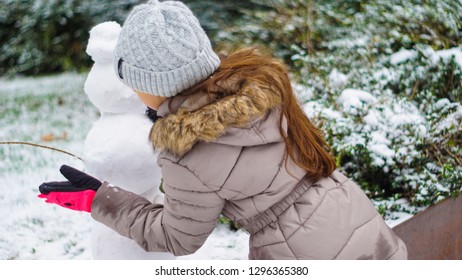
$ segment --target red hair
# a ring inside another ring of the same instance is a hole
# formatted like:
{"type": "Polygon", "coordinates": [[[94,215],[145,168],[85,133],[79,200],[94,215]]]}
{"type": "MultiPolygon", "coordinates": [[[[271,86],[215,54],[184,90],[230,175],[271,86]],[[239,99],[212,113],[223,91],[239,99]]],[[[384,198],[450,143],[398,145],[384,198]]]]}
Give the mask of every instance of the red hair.
{"type": "Polygon", "coordinates": [[[219,69],[209,78],[198,84],[185,92],[185,94],[192,93],[200,90],[204,90],[210,94],[225,96],[235,94],[246,82],[249,78],[262,84],[268,85],[280,96],[281,102],[281,114],[279,128],[281,134],[286,144],[287,156],[291,158],[295,163],[306,171],[308,175],[314,178],[327,177],[335,170],[336,166],[335,160],[330,146],[324,139],[321,131],[316,127],[312,123],[304,113],[299,104],[293,92],[291,84],[288,76],[288,69],[286,65],[278,60],[269,55],[262,54],[261,50],[253,48],[239,50],[223,57],[219,69]],[[287,124],[287,133],[283,128],[283,121],[285,117],[287,124]],[[237,83],[226,83],[226,81],[235,79],[239,77],[237,83]],[[221,90],[216,92],[217,87],[221,90]]]}

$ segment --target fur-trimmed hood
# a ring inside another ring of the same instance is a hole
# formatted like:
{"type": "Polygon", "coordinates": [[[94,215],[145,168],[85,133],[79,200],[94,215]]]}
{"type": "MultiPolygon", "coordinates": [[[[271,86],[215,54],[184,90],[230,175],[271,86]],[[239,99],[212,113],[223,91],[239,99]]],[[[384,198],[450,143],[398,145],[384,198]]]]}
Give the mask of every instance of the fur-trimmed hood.
{"type": "Polygon", "coordinates": [[[174,97],[163,102],[159,108],[158,115],[162,117],[153,126],[150,133],[150,140],[155,150],[168,151],[180,156],[184,155],[199,141],[209,142],[214,141],[234,145],[250,146],[282,140],[279,130],[279,125],[275,123],[279,121],[279,110],[271,110],[281,105],[281,97],[268,85],[261,84],[257,82],[247,81],[235,94],[219,99],[211,100],[205,92],[198,92],[191,95],[174,97]],[[267,119],[271,123],[266,123],[267,119]]]}

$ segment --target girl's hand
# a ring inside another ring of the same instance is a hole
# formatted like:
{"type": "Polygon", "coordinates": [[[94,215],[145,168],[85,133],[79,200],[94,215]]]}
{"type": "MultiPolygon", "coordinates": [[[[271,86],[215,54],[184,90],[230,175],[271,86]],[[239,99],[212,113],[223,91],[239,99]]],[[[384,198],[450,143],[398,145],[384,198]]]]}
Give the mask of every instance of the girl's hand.
{"type": "Polygon", "coordinates": [[[45,202],[59,205],[66,208],[78,211],[82,211],[91,212],[91,207],[92,201],[98,189],[102,184],[101,181],[67,165],[63,165],[60,169],[61,174],[70,181],[56,182],[46,182],[39,186],[40,195],[37,197],[46,199],[45,202]]]}

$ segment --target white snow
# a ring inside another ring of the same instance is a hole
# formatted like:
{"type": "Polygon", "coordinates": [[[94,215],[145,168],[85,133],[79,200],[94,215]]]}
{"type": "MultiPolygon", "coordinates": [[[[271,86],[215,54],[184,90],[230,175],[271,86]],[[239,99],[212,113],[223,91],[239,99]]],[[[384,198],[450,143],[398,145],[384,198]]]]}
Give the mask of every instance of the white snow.
{"type": "Polygon", "coordinates": [[[339,48],[346,48],[344,47],[353,48],[367,46],[367,45],[370,41],[370,40],[369,36],[362,36],[352,40],[350,38],[346,39],[340,39],[331,41],[327,43],[324,43],[321,45],[326,46],[330,49],[339,48]]]}
{"type": "Polygon", "coordinates": [[[306,115],[310,118],[315,118],[319,115],[321,115],[328,118],[336,119],[340,119],[342,116],[340,112],[325,107],[317,101],[310,101],[302,105],[302,108],[306,115]]]}
{"type": "MultiPolygon", "coordinates": [[[[67,164],[82,169],[82,163],[68,156],[46,150],[29,148],[17,146],[2,147],[10,151],[11,158],[7,158],[5,165],[0,171],[8,170],[14,167],[16,161],[22,164],[22,171],[12,171],[0,173],[0,209],[0,229],[0,259],[91,259],[89,227],[90,216],[82,212],[70,211],[66,209],[50,205],[38,198],[38,186],[45,181],[63,180],[58,171],[60,164],[67,164]],[[28,149],[30,154],[35,154],[28,159],[15,158],[15,156],[28,149]],[[37,166],[43,159],[46,166],[41,167],[37,166]]],[[[76,153],[81,153],[81,148],[74,145],[63,148],[76,153]]]]}
{"type": "Polygon", "coordinates": [[[80,86],[85,77],[76,73],[70,72],[66,72],[51,79],[47,77],[29,77],[21,78],[21,83],[14,80],[4,80],[0,78],[0,87],[1,91],[5,96],[10,95],[14,95],[15,97],[32,96],[42,96],[50,94],[50,88],[55,88],[60,90],[63,92],[68,92],[74,90],[80,86]]]}
{"type": "Polygon", "coordinates": [[[414,215],[404,212],[394,212],[391,218],[386,220],[387,225],[392,228],[396,226],[413,217],[414,215]]]}
{"type": "MultiPolygon", "coordinates": [[[[462,46],[456,47],[449,49],[445,49],[436,51],[429,46],[419,48],[420,52],[426,57],[434,64],[439,63],[441,59],[446,62],[452,57],[462,70],[462,46]]],[[[409,50],[403,49],[395,53],[390,56],[390,63],[393,65],[397,65],[403,63],[416,57],[417,55],[417,50],[409,50]]]]}
{"type": "Polygon", "coordinates": [[[386,85],[388,82],[396,79],[400,77],[399,76],[396,72],[392,71],[388,68],[385,67],[377,71],[373,74],[373,77],[383,85],[386,85]]]}
{"type": "Polygon", "coordinates": [[[337,88],[342,88],[346,84],[348,80],[348,76],[340,72],[336,69],[333,69],[329,75],[328,77],[329,79],[329,83],[332,87],[337,88]]]}
{"type": "Polygon", "coordinates": [[[439,56],[431,46],[426,46],[428,47],[423,48],[420,50],[424,56],[428,58],[432,63],[434,65],[435,65],[439,62],[440,58],[439,56]]]}
{"type": "Polygon", "coordinates": [[[414,215],[409,213],[413,212],[420,211],[424,210],[424,207],[420,208],[415,208],[417,207],[410,206],[409,202],[405,199],[401,198],[396,200],[393,199],[389,201],[381,201],[371,200],[375,206],[381,205],[386,207],[384,208],[389,208],[398,205],[403,211],[393,211],[390,215],[386,217],[385,221],[388,226],[392,228],[413,217],[414,215]]]}
{"type": "Polygon", "coordinates": [[[377,143],[369,145],[368,150],[375,154],[374,160],[374,164],[378,166],[382,166],[388,163],[388,164],[392,164],[395,153],[394,151],[390,149],[388,145],[380,143],[377,143]]]}
{"type": "Polygon", "coordinates": [[[375,110],[371,110],[363,119],[364,119],[365,124],[369,125],[372,128],[370,129],[375,129],[378,127],[379,123],[379,119],[380,117],[375,110]]]}
{"type": "Polygon", "coordinates": [[[312,89],[303,85],[295,83],[292,83],[292,85],[293,91],[297,98],[300,104],[302,104],[312,99],[314,94],[312,89]]]}
{"type": "Polygon", "coordinates": [[[436,110],[440,110],[451,103],[449,99],[445,98],[441,98],[443,99],[439,99],[434,105],[434,107],[436,110]]]}
{"type": "Polygon", "coordinates": [[[357,114],[358,110],[362,108],[366,105],[368,105],[372,103],[377,102],[377,98],[376,98],[370,93],[366,91],[355,89],[344,89],[336,101],[338,105],[342,105],[345,111],[352,114],[357,114]]]}
{"type": "Polygon", "coordinates": [[[414,50],[409,50],[403,49],[395,53],[390,56],[390,62],[392,65],[396,65],[407,61],[414,58],[417,54],[418,53],[414,50]]]}
{"type": "MultiPolygon", "coordinates": [[[[8,145],[0,145],[0,210],[0,260],[13,259],[67,260],[72,259],[84,260],[93,259],[92,236],[93,219],[88,213],[72,211],[55,205],[51,205],[38,198],[38,186],[43,182],[65,180],[58,170],[63,163],[82,170],[84,166],[81,161],[58,152],[26,146],[8,145]]],[[[66,150],[84,158],[84,139],[93,122],[98,119],[95,109],[88,101],[83,90],[85,75],[67,73],[44,78],[20,78],[3,83],[7,88],[0,87],[1,104],[7,106],[22,106],[14,102],[18,96],[35,96],[34,88],[39,90],[41,95],[46,96],[53,92],[63,96],[63,106],[53,102],[43,108],[52,112],[22,110],[14,121],[0,119],[0,140],[18,140],[31,139],[30,141],[66,150]],[[65,127],[69,135],[68,139],[49,142],[39,142],[40,135],[53,129],[61,133],[61,126],[56,124],[56,120],[66,120],[65,127]],[[15,89],[14,95],[8,90],[15,89]],[[44,116],[38,120],[36,116],[44,116]],[[48,89],[42,86],[46,84],[48,89]]],[[[241,230],[236,232],[228,230],[228,225],[218,224],[203,246],[194,254],[178,258],[181,259],[247,259],[249,235],[241,230]]],[[[108,248],[105,252],[110,253],[112,248],[108,248]]],[[[32,99],[33,103],[42,99],[32,99]]]]}
{"type": "Polygon", "coordinates": [[[437,129],[438,131],[442,131],[451,127],[455,127],[461,129],[462,127],[462,105],[458,104],[456,106],[456,110],[438,123],[437,125],[437,129]]]}
{"type": "Polygon", "coordinates": [[[402,114],[397,114],[390,116],[390,123],[394,128],[398,128],[400,126],[408,124],[420,124],[424,122],[424,120],[421,115],[406,113],[400,113],[402,114]]]}
{"type": "Polygon", "coordinates": [[[438,56],[439,57],[446,61],[453,57],[455,60],[455,61],[459,66],[462,70],[462,46],[459,46],[459,47],[443,50],[436,51],[436,53],[438,56]]]}
{"type": "Polygon", "coordinates": [[[241,230],[235,231],[230,231],[227,225],[219,224],[214,230],[212,234],[201,248],[192,255],[177,257],[177,259],[201,259],[206,260],[210,259],[221,260],[243,260],[248,259],[249,247],[249,234],[248,234],[241,230]]]}

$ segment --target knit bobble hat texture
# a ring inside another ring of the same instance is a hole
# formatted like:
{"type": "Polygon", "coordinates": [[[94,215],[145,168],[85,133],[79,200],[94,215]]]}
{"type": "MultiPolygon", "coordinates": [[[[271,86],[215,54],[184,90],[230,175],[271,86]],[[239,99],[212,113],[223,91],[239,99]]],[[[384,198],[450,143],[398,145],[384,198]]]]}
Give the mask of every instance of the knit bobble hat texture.
{"type": "Polygon", "coordinates": [[[211,47],[210,41],[198,21],[189,8],[179,1],[167,1],[163,2],[152,0],[147,3],[136,6],[128,16],[122,28],[114,54],[114,65],[116,72],[123,83],[136,90],[158,96],[172,97],[191,87],[210,76],[220,66],[220,60],[211,47]]]}

